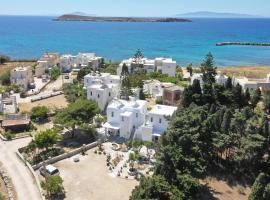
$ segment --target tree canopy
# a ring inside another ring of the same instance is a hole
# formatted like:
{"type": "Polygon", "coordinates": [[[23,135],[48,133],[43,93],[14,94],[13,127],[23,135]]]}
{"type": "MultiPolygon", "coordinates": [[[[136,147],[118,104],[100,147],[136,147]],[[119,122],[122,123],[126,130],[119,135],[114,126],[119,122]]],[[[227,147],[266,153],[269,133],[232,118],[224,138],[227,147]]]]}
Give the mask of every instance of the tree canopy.
{"type": "Polygon", "coordinates": [[[84,124],[90,124],[94,116],[100,112],[100,110],[96,102],[92,101],[93,100],[78,99],[78,100],[70,104],[69,104],[67,108],[60,109],[57,113],[55,117],[54,123],[63,125],[74,130],[76,126],[80,126],[84,124]]]}
{"type": "MultiPolygon", "coordinates": [[[[160,184],[164,186],[171,196],[167,199],[173,199],[173,195],[182,194],[178,199],[201,199],[202,190],[202,186],[199,182],[200,179],[210,174],[220,173],[237,178],[240,177],[250,183],[253,182],[260,172],[269,174],[270,152],[270,139],[269,122],[267,114],[264,110],[256,105],[262,99],[260,91],[256,90],[251,93],[250,102],[247,98],[247,95],[239,84],[233,85],[229,78],[225,85],[219,85],[215,83],[216,68],[211,53],[202,64],[203,75],[205,82],[202,89],[199,81],[195,80],[192,85],[188,86],[184,91],[182,97],[182,107],[179,108],[175,116],[171,119],[170,126],[166,132],[160,138],[156,155],[156,163],[153,177],[141,180],[140,185],[135,188],[130,199],[158,199],[163,194],[164,188],[155,186],[160,184]],[[253,98],[255,103],[251,103],[253,98]],[[177,187],[177,191],[172,189],[177,187]],[[162,178],[155,178],[158,176],[162,178]]],[[[263,194],[267,197],[270,186],[266,184],[259,187],[256,186],[253,193],[262,194],[260,191],[265,190],[263,194]]],[[[250,198],[250,200],[261,199],[259,198],[250,198]]]]}
{"type": "Polygon", "coordinates": [[[45,106],[35,106],[37,107],[33,107],[31,111],[31,118],[34,120],[42,120],[47,118],[48,117],[49,109],[45,106]]]}

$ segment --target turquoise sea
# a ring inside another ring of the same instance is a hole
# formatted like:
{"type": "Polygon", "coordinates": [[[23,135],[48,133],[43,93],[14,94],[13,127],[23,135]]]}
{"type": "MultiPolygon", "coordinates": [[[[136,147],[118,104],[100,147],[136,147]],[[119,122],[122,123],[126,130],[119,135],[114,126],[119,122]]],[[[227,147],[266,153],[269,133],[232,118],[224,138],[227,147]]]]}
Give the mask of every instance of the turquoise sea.
{"type": "Polygon", "coordinates": [[[183,65],[189,63],[199,64],[208,52],[212,52],[218,65],[223,66],[250,65],[263,65],[270,64],[270,47],[238,46],[228,46],[218,47],[214,45],[218,42],[231,41],[266,42],[270,42],[270,19],[195,19],[190,23],[126,23],[94,22],[67,22],[53,21],[51,17],[2,16],[0,16],[0,54],[5,54],[17,59],[20,58],[39,58],[45,51],[54,51],[62,53],[95,52],[99,55],[112,60],[117,61],[132,56],[138,47],[140,48],[145,56],[151,58],[159,56],[167,56],[177,60],[178,63],[183,65]]]}

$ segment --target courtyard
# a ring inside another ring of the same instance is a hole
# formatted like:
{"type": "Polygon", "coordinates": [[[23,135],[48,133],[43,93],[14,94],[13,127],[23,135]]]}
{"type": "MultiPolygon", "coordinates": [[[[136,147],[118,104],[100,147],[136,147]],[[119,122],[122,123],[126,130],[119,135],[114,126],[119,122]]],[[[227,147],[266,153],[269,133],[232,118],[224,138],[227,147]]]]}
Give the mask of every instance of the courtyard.
{"type": "Polygon", "coordinates": [[[135,186],[139,184],[139,181],[113,177],[109,174],[108,169],[106,165],[106,155],[95,154],[94,151],[96,149],[92,149],[87,151],[85,156],[79,155],[80,161],[75,163],[72,158],[66,159],[54,164],[60,171],[60,175],[64,181],[64,186],[66,193],[66,200],[79,200],[83,199],[88,200],[102,200],[106,199],[115,200],[128,200],[131,193],[135,186]]]}

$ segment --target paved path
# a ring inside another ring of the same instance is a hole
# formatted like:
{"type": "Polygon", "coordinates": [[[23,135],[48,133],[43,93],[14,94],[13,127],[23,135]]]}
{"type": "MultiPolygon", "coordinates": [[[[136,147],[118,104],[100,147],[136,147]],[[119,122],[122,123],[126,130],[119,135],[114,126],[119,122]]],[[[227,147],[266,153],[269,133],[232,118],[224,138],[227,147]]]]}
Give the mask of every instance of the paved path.
{"type": "Polygon", "coordinates": [[[33,177],[25,165],[17,156],[15,152],[16,152],[18,148],[25,146],[30,142],[31,138],[23,138],[25,139],[20,139],[12,141],[2,141],[0,138],[0,161],[1,161],[9,176],[10,176],[15,187],[16,193],[17,191],[18,200],[40,200],[41,198],[37,187],[33,177]]]}

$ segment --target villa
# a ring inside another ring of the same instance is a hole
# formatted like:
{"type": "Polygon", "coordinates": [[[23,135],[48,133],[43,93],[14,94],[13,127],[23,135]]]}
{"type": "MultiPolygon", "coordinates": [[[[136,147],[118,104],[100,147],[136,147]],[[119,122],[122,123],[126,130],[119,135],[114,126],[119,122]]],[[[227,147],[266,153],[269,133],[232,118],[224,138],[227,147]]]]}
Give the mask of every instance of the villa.
{"type": "Polygon", "coordinates": [[[21,91],[26,91],[31,83],[33,83],[34,79],[33,80],[32,70],[30,66],[28,67],[19,66],[14,69],[10,71],[10,77],[11,83],[17,86],[18,86],[21,91]]]}
{"type": "Polygon", "coordinates": [[[162,105],[155,105],[148,113],[147,108],[148,103],[144,100],[137,100],[131,96],[129,101],[126,100],[114,99],[110,102],[107,108],[107,122],[103,126],[107,134],[112,135],[119,136],[126,139],[134,139],[134,138],[145,141],[156,141],[167,129],[169,125],[169,121],[176,111],[177,107],[162,105]]]}
{"type": "Polygon", "coordinates": [[[245,77],[234,77],[232,81],[234,86],[235,85],[238,84],[242,86],[243,90],[246,91],[246,89],[253,90],[260,88],[261,90],[261,91],[265,92],[270,91],[270,74],[267,74],[267,77],[264,79],[253,79],[245,77]]]}
{"type": "MultiPolygon", "coordinates": [[[[201,73],[195,73],[197,74],[193,74],[190,78],[190,84],[192,85],[194,81],[195,80],[199,80],[201,88],[203,88],[204,83],[203,80],[203,74],[201,73]]],[[[215,80],[217,84],[221,85],[225,85],[226,82],[228,78],[226,75],[221,74],[217,74],[215,77],[215,80]]]]}
{"type": "Polygon", "coordinates": [[[163,89],[163,103],[164,105],[175,106],[179,106],[180,104],[181,98],[181,94],[182,94],[184,90],[185,89],[176,85],[172,85],[174,86],[170,86],[163,89]]]}
{"type": "Polygon", "coordinates": [[[143,100],[135,100],[135,98],[131,98],[131,99],[127,101],[128,100],[113,99],[109,104],[107,108],[107,122],[102,126],[104,127],[107,134],[120,136],[126,139],[132,139],[136,130],[137,129],[145,123],[145,117],[147,110],[147,101],[143,100]]]}
{"type": "Polygon", "coordinates": [[[118,95],[120,87],[120,77],[116,75],[112,75],[108,73],[102,73],[92,72],[84,77],[84,87],[87,91],[87,99],[89,100],[93,100],[97,102],[101,110],[104,110],[110,101],[118,95]]]}
{"type": "Polygon", "coordinates": [[[177,110],[177,107],[162,105],[155,105],[148,113],[146,116],[146,120],[145,124],[140,127],[139,128],[135,133],[135,137],[144,141],[157,141],[160,136],[166,131],[169,126],[169,119],[174,115],[177,110]]]}
{"type": "Polygon", "coordinates": [[[0,112],[4,114],[12,114],[17,113],[18,109],[18,105],[16,100],[16,96],[10,96],[9,93],[4,93],[0,94],[0,112]]]}
{"type": "Polygon", "coordinates": [[[126,64],[130,73],[141,70],[143,70],[147,73],[156,72],[161,72],[162,74],[166,74],[173,77],[176,75],[176,65],[177,67],[176,61],[174,61],[170,58],[157,58],[153,59],[143,58],[137,61],[133,58],[131,58],[127,60],[124,60],[120,63],[118,68],[117,70],[117,74],[120,75],[122,71],[122,67],[125,63],[126,64]]]}
{"type": "Polygon", "coordinates": [[[50,68],[51,68],[59,63],[59,61],[60,57],[58,53],[45,53],[41,58],[41,59],[36,62],[38,63],[35,69],[35,75],[36,77],[40,77],[45,74],[45,71],[49,69],[50,68]]]}
{"type": "Polygon", "coordinates": [[[156,99],[160,98],[161,99],[163,95],[163,91],[165,87],[166,88],[176,85],[173,83],[171,83],[161,82],[157,80],[146,80],[145,82],[144,80],[144,84],[143,88],[145,93],[149,94],[152,98],[156,99]]]}
{"type": "Polygon", "coordinates": [[[101,57],[97,57],[95,53],[80,53],[76,56],[68,54],[66,55],[62,55],[60,58],[60,66],[62,69],[62,71],[69,71],[79,69],[82,67],[89,67],[94,70],[98,70],[98,68],[99,68],[103,58],[101,57]]]}

